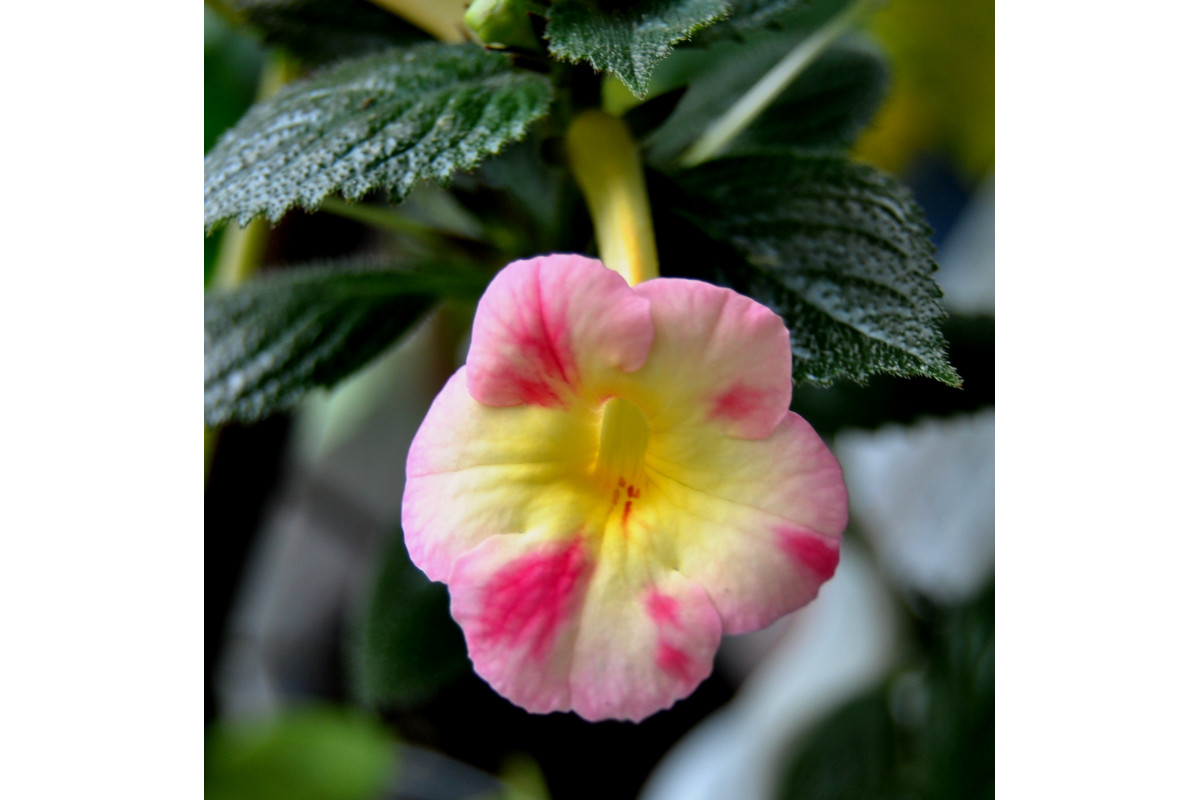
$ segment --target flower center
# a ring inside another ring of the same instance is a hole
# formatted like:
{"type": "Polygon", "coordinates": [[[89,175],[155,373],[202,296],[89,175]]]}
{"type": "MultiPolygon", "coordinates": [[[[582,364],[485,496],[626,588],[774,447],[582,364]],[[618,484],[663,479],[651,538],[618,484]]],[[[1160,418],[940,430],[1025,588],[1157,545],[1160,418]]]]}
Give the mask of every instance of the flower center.
{"type": "Polygon", "coordinates": [[[644,457],[650,436],[650,429],[645,415],[631,402],[620,397],[609,400],[604,407],[597,456],[593,472],[597,479],[606,485],[610,483],[623,494],[627,493],[631,498],[639,494],[644,480],[644,457]]]}

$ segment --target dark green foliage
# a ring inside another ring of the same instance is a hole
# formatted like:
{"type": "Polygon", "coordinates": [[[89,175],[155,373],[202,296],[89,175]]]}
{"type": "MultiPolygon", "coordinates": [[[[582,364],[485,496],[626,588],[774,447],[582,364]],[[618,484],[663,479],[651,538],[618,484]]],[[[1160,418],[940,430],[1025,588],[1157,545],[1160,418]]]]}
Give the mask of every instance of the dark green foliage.
{"type": "MultiPolygon", "coordinates": [[[[215,13],[205,18],[204,85],[204,147],[206,152],[214,145],[220,135],[237,122],[254,100],[256,88],[256,78],[263,58],[262,49],[254,39],[231,27],[215,13]]],[[[206,287],[214,271],[221,240],[221,232],[204,238],[205,282],[206,287]]]]}
{"type": "Polygon", "coordinates": [[[928,661],[916,669],[850,703],[803,736],[785,771],[779,800],[989,800],[994,797],[995,717],[994,634],[994,589],[988,588],[970,603],[956,608],[931,610],[924,632],[928,639],[928,661]]]}
{"type": "Polygon", "coordinates": [[[879,689],[844,706],[806,738],[808,745],[788,767],[781,800],[904,800],[915,799],[915,795],[903,794],[892,795],[896,734],[887,703],[887,689],[879,689]]]}
{"type": "Polygon", "coordinates": [[[342,63],[282,89],[277,95],[252,107],[235,128],[224,135],[205,159],[205,229],[234,218],[241,225],[262,214],[276,222],[288,208],[299,205],[313,211],[324,198],[336,192],[354,201],[373,188],[386,189],[393,202],[399,202],[419,179],[445,181],[457,171],[473,168],[482,158],[521,138],[531,123],[548,112],[552,91],[546,77],[514,67],[506,56],[471,46],[427,44],[375,54],[342,63]]]}
{"type": "Polygon", "coordinates": [[[382,559],[363,619],[359,622],[350,653],[350,667],[356,696],[368,706],[392,709],[408,707],[427,701],[469,668],[464,640],[460,629],[449,615],[449,594],[444,584],[432,582],[411,563],[402,536],[397,532],[382,559]]]}
{"type": "Polygon", "coordinates": [[[962,387],[952,387],[936,381],[917,381],[889,375],[874,376],[867,384],[843,380],[829,387],[806,383],[796,385],[791,408],[799,412],[827,441],[844,428],[874,429],[889,423],[912,424],[922,417],[955,415],[974,412],[995,405],[995,325],[993,316],[962,316],[951,313],[945,322],[943,330],[949,345],[948,358],[963,381],[962,387]]]}
{"type": "Polygon", "coordinates": [[[885,96],[889,77],[883,57],[877,48],[864,40],[844,40],[819,58],[797,78],[781,96],[731,145],[730,153],[778,147],[842,148],[850,146],[874,115],[885,96]]]}
{"type": "Polygon", "coordinates": [[[232,0],[231,5],[252,27],[261,32],[265,43],[284,47],[307,63],[317,64],[427,40],[428,36],[396,15],[365,0],[232,0]]]}
{"type": "Polygon", "coordinates": [[[450,269],[403,271],[383,269],[302,269],[262,278],[231,291],[205,294],[205,424],[215,425],[234,420],[248,423],[293,406],[311,389],[332,386],[370,361],[407,331],[442,295],[474,296],[481,292],[486,282],[476,273],[450,269]]]}
{"type": "Polygon", "coordinates": [[[651,75],[655,66],[670,54],[674,45],[688,38],[695,32],[727,16],[731,5],[730,0],[656,0],[627,4],[602,4],[589,0],[562,0],[550,8],[545,34],[553,56],[572,62],[588,61],[598,70],[614,73],[635,95],[645,96],[649,89],[651,75]]]}
{"type": "MultiPolygon", "coordinates": [[[[844,40],[819,57],[730,146],[730,153],[776,147],[847,148],[871,119],[885,95],[888,77],[883,57],[873,45],[861,40],[844,40]]],[[[691,52],[671,61],[668,68],[677,68],[689,82],[688,90],[670,118],[648,138],[650,163],[665,164],[678,157],[715,120],[802,40],[796,37],[776,35],[745,43],[725,43],[704,52],[691,52]]]]}
{"type": "Polygon", "coordinates": [[[731,12],[727,18],[700,32],[689,44],[705,46],[711,43],[727,39],[740,39],[757,31],[779,27],[780,21],[791,12],[806,7],[810,0],[730,0],[731,12]]]}
{"type": "Polygon", "coordinates": [[[925,219],[906,188],[870,166],[852,163],[843,154],[781,151],[723,158],[686,171],[677,176],[687,198],[687,215],[715,240],[729,244],[740,257],[735,263],[707,262],[694,264],[695,274],[753,297],[781,314],[791,331],[795,379],[827,384],[840,377],[861,381],[876,373],[932,377],[954,386],[961,382],[945,356],[946,345],[940,329],[944,316],[940,289],[932,277],[937,267],[925,219]]]}
{"type": "Polygon", "coordinates": [[[395,749],[384,727],[365,714],[347,709],[312,707],[291,710],[265,721],[223,722],[209,729],[205,740],[204,795],[208,800],[372,800],[381,796],[395,768],[395,749]]]}

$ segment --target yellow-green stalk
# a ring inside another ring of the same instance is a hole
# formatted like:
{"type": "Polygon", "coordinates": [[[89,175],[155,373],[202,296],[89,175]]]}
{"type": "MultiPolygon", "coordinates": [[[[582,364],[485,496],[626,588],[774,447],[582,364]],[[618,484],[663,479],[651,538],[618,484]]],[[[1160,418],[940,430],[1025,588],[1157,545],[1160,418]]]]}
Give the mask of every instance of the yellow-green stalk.
{"type": "Polygon", "coordinates": [[[566,136],[567,159],[572,173],[583,194],[593,221],[600,260],[608,267],[617,271],[632,285],[659,276],[659,269],[650,208],[640,155],[626,123],[598,109],[581,112],[571,123],[566,136]]]}

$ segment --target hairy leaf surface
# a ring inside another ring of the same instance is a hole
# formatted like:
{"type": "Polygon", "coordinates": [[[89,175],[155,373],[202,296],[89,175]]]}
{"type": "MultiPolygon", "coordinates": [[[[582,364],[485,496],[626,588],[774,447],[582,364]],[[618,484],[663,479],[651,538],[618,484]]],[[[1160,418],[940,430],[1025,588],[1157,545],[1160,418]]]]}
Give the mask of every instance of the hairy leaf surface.
{"type": "Polygon", "coordinates": [[[572,62],[588,61],[597,69],[615,74],[639,98],[648,92],[653,68],[671,53],[674,45],[688,38],[697,31],[727,16],[732,5],[730,0],[648,0],[638,3],[601,5],[591,0],[560,0],[550,10],[545,34],[553,56],[572,62]]]}
{"type": "Polygon", "coordinates": [[[273,97],[252,107],[234,129],[224,135],[205,159],[205,229],[232,219],[243,225],[261,214],[276,222],[291,206],[314,210],[324,198],[336,193],[354,201],[372,189],[385,189],[393,202],[399,202],[419,179],[446,180],[457,171],[469,169],[510,142],[522,138],[531,123],[548,112],[553,90],[545,76],[514,67],[506,56],[471,46],[427,44],[370,55],[334,66],[305,81],[290,84],[273,97]]]}
{"type": "Polygon", "coordinates": [[[791,331],[795,378],[826,384],[840,377],[863,381],[875,373],[932,377],[954,386],[961,382],[945,356],[946,345],[940,328],[945,317],[928,226],[906,188],[870,166],[852,163],[843,154],[782,151],[730,157],[708,162],[677,177],[693,203],[689,215],[713,238],[731,245],[741,257],[741,263],[710,263],[697,266],[712,279],[759,300],[781,314],[791,331]]]}
{"type": "Polygon", "coordinates": [[[382,269],[317,268],[291,271],[259,279],[231,291],[205,294],[205,423],[210,426],[230,421],[250,422],[291,407],[312,389],[332,386],[372,360],[411,327],[440,296],[470,296],[483,292],[484,278],[457,271],[405,271],[382,269]]]}

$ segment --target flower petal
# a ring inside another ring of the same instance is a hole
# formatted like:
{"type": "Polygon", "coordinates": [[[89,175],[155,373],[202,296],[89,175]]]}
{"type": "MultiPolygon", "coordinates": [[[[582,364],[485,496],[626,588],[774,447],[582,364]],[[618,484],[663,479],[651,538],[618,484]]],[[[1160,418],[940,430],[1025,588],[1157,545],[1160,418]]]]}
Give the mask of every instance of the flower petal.
{"type": "Polygon", "coordinates": [[[467,390],[466,368],[455,373],[434,401],[409,450],[402,510],[402,525],[411,558],[432,580],[447,581],[455,559],[493,535],[539,530],[569,531],[581,526],[597,504],[594,487],[585,481],[597,437],[594,419],[535,406],[496,408],[478,403],[467,390]]]}
{"type": "Polygon", "coordinates": [[[641,720],[691,693],[710,673],[721,634],[721,622],[704,589],[676,572],[661,572],[653,580],[654,564],[614,558],[611,550],[624,544],[580,533],[568,538],[540,536],[493,536],[456,561],[449,580],[453,615],[463,628],[474,670],[502,695],[535,714],[571,709],[587,720],[615,719],[641,720]]]}
{"type": "Polygon", "coordinates": [[[655,334],[647,300],[631,290],[620,275],[604,267],[598,260],[572,255],[553,255],[514,262],[499,272],[482,297],[476,315],[467,362],[469,393],[482,403],[499,407],[524,404],[565,409],[582,393],[604,382],[604,376],[616,371],[629,372],[643,366],[655,334]]]}
{"type": "Polygon", "coordinates": [[[574,647],[571,680],[573,710],[586,720],[619,719],[639,721],[691,694],[711,673],[713,661],[721,636],[721,621],[704,588],[675,571],[663,571],[650,581],[634,581],[617,558],[601,557],[581,617],[581,623],[574,647]]]}
{"type": "Polygon", "coordinates": [[[574,641],[579,627],[579,610],[585,598],[594,561],[582,536],[559,541],[531,535],[493,536],[455,562],[448,581],[451,598],[451,612],[462,628],[475,671],[500,694],[531,712],[544,713],[571,708],[570,675],[574,641]]]}
{"type": "Polygon", "coordinates": [[[847,522],[847,495],[839,464],[808,423],[790,411],[768,439],[740,440],[722,436],[694,436],[685,431],[669,431],[655,436],[646,454],[647,476],[651,486],[646,492],[648,524],[674,545],[670,558],[681,573],[704,587],[720,615],[726,634],[755,630],[810,601],[837,566],[841,534],[847,522]]]}
{"type": "Polygon", "coordinates": [[[650,300],[656,334],[650,357],[637,374],[637,386],[630,389],[630,398],[640,406],[655,429],[683,425],[710,424],[738,438],[761,438],[771,433],[787,411],[792,396],[791,353],[788,331],[781,318],[762,305],[731,290],[698,281],[679,279],[655,279],[634,287],[636,293],[650,300]]]}

